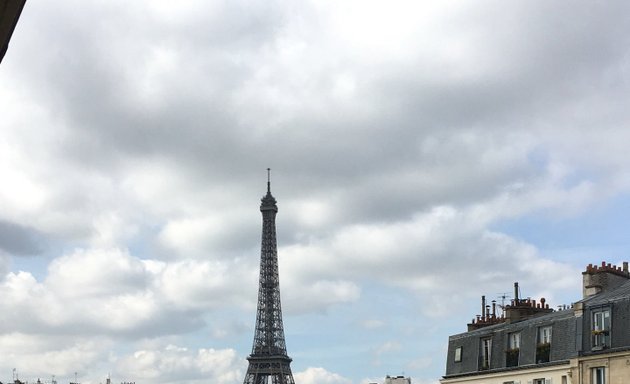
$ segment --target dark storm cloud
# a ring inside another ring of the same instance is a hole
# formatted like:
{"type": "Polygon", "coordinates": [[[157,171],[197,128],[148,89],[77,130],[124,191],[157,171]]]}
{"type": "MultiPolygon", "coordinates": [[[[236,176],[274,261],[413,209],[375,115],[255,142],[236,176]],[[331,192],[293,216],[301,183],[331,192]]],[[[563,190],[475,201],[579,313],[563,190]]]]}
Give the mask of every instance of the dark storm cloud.
{"type": "Polygon", "coordinates": [[[41,253],[45,244],[45,236],[37,230],[31,228],[0,219],[0,248],[10,254],[19,256],[34,255],[41,253]]]}

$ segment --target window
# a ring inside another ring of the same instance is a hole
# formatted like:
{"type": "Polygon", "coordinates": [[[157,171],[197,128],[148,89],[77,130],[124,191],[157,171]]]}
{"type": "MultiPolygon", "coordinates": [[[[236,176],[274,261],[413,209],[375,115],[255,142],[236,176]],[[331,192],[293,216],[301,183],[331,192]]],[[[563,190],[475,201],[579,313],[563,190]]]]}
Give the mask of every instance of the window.
{"type": "Polygon", "coordinates": [[[508,347],[506,351],[506,367],[513,367],[518,366],[519,361],[520,343],[521,336],[520,332],[508,333],[508,347]]]}
{"type": "Polygon", "coordinates": [[[550,352],[551,344],[552,326],[544,326],[538,328],[537,342],[536,353],[536,363],[545,363],[550,361],[550,352]]]}
{"type": "Polygon", "coordinates": [[[454,362],[461,362],[462,360],[462,347],[457,347],[455,350],[454,358],[454,362]]]}
{"type": "Polygon", "coordinates": [[[515,333],[511,333],[508,335],[509,345],[509,349],[519,349],[520,347],[520,332],[513,332],[515,333]]]}
{"type": "Polygon", "coordinates": [[[606,384],[605,377],[605,367],[595,367],[597,368],[592,368],[592,384],[606,384]]]}
{"type": "Polygon", "coordinates": [[[547,344],[551,343],[551,337],[552,327],[550,326],[546,326],[542,327],[538,327],[538,343],[541,344],[547,344]]]}
{"type": "Polygon", "coordinates": [[[491,354],[491,348],[492,344],[491,342],[491,338],[482,338],[481,341],[480,367],[481,370],[485,370],[490,368],[491,354]]]}
{"type": "Polygon", "coordinates": [[[609,346],[610,320],[610,310],[600,310],[602,311],[593,312],[592,327],[592,345],[593,349],[602,349],[609,346]]]}
{"type": "Polygon", "coordinates": [[[533,380],[533,384],[545,384],[545,379],[543,378],[539,378],[541,379],[535,379],[533,380]]]}

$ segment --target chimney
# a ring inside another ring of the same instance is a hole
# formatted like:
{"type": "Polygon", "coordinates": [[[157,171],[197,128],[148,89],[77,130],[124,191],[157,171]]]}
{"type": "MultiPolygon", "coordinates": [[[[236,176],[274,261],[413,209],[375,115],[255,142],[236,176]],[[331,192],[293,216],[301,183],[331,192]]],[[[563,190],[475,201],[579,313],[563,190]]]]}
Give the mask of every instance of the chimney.
{"type": "Polygon", "coordinates": [[[628,262],[623,262],[623,267],[618,267],[604,261],[600,266],[591,264],[586,267],[586,271],[582,272],[583,278],[583,299],[597,294],[615,289],[630,280],[630,273],[628,270],[628,262]]]}
{"type": "Polygon", "coordinates": [[[486,317],[486,301],[485,296],[486,295],[482,296],[482,307],[481,317],[484,321],[486,317]]]}
{"type": "Polygon", "coordinates": [[[518,305],[519,297],[519,287],[518,282],[515,282],[514,285],[514,297],[515,305],[518,305]]]}

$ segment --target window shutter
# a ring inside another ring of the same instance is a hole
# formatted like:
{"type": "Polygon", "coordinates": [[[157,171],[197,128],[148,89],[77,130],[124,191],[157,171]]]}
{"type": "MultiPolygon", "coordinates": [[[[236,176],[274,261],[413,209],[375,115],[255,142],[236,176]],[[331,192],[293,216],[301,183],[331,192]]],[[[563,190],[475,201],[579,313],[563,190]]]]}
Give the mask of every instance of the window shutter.
{"type": "Polygon", "coordinates": [[[528,380],[527,383],[528,384],[532,384],[532,380],[528,380]]]}
{"type": "Polygon", "coordinates": [[[545,379],[545,384],[552,384],[552,379],[545,379]]]}

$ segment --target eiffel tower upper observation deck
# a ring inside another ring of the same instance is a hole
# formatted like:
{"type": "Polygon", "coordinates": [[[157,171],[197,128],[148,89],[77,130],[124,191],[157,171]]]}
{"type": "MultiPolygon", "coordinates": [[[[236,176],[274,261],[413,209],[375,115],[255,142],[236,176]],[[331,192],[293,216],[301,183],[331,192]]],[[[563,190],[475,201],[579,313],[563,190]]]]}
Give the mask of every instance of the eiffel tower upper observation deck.
{"type": "Polygon", "coordinates": [[[263,220],[260,271],[258,299],[255,333],[251,355],[246,359],[250,362],[243,384],[294,384],[293,376],[290,368],[291,358],[287,355],[284,334],[280,297],[275,218],[278,211],[275,198],[271,194],[270,189],[269,168],[268,170],[267,194],[262,198],[260,208],[263,220]]]}

